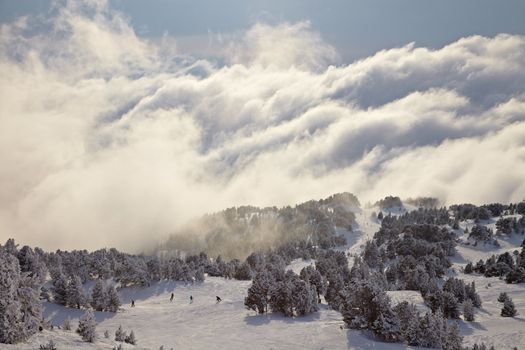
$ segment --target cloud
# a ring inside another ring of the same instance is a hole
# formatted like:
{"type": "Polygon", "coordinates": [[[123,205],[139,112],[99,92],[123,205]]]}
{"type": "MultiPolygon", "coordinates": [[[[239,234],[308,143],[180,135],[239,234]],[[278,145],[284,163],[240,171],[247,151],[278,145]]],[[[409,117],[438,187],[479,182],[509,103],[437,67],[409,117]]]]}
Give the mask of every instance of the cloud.
{"type": "Polygon", "coordinates": [[[114,246],[134,251],[176,229],[193,217],[235,205],[286,205],[343,191],[355,192],[365,203],[392,194],[404,197],[436,196],[448,203],[465,202],[519,201],[525,197],[525,37],[502,34],[492,38],[469,36],[436,50],[409,45],[380,51],[371,57],[349,64],[341,64],[336,52],[307,23],[257,24],[241,35],[227,37],[221,58],[197,58],[177,52],[177,38],[166,36],[163,40],[149,41],[137,36],[124,16],[110,9],[105,1],[96,1],[79,6],[74,3],[58,4],[50,18],[23,18],[0,27],[0,183],[0,241],[14,236],[17,240],[51,249],[114,246]]]}

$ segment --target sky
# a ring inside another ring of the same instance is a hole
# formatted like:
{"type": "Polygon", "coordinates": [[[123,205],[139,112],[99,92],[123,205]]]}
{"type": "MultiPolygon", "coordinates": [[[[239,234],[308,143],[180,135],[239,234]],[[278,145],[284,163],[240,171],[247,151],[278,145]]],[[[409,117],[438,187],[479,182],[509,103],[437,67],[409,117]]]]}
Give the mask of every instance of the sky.
{"type": "Polygon", "coordinates": [[[344,191],[355,193],[365,203],[390,195],[406,197],[435,196],[445,204],[460,203],[516,202],[525,199],[525,50],[523,2],[456,1],[452,2],[393,1],[341,2],[278,1],[160,1],[152,2],[95,0],[44,2],[20,0],[16,2],[0,1],[0,184],[0,242],[12,237],[23,243],[50,249],[115,247],[136,251],[148,241],[160,239],[196,216],[237,205],[288,205],[344,191]]]}
{"type": "MultiPolygon", "coordinates": [[[[419,46],[438,48],[465,36],[476,35],[492,36],[502,33],[525,35],[525,22],[522,17],[525,12],[525,2],[521,0],[453,0],[431,1],[409,0],[369,0],[365,1],[345,0],[320,1],[316,0],[258,0],[254,1],[240,0],[152,0],[146,2],[142,0],[110,0],[110,6],[126,15],[135,32],[142,37],[159,38],[166,34],[177,36],[180,50],[196,55],[210,55],[210,41],[239,34],[259,22],[270,23],[309,21],[314,29],[321,34],[324,40],[336,48],[344,61],[348,63],[354,60],[368,56],[382,49],[401,46],[414,41],[419,46]]],[[[21,15],[49,13],[52,0],[0,0],[0,22],[6,23],[21,15]]]]}

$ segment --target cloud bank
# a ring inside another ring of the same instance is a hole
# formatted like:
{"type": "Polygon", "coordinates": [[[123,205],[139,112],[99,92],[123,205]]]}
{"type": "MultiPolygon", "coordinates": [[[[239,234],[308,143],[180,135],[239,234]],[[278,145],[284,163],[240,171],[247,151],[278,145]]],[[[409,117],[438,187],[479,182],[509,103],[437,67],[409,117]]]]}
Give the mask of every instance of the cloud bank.
{"type": "Polygon", "coordinates": [[[391,194],[403,197],[435,196],[447,203],[466,202],[521,201],[525,194],[525,37],[502,34],[492,38],[478,36],[466,37],[437,50],[409,45],[377,52],[374,56],[349,64],[340,64],[337,52],[314,31],[308,22],[284,23],[274,26],[259,23],[225,43],[220,57],[201,59],[177,53],[176,38],[168,37],[153,43],[137,36],[126,18],[110,9],[104,1],[90,1],[81,6],[71,3],[56,5],[50,17],[22,18],[0,27],[0,241],[13,236],[19,241],[49,248],[96,248],[110,245],[133,251],[171,231],[197,215],[235,205],[285,205],[344,191],[354,192],[364,203],[391,194]]]}

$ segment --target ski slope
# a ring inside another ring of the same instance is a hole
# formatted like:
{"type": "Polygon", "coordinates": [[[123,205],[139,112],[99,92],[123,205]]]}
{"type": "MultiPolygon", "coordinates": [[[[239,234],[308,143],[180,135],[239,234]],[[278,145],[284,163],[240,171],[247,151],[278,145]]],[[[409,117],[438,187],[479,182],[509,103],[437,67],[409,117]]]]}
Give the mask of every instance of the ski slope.
{"type": "MultiPolygon", "coordinates": [[[[209,277],[203,282],[194,284],[175,282],[158,282],[146,288],[127,288],[120,291],[123,304],[122,311],[115,313],[96,312],[98,339],[95,344],[84,343],[74,331],[53,330],[40,332],[25,343],[14,345],[0,345],[0,349],[36,349],[50,339],[54,339],[58,349],[110,349],[117,344],[113,339],[115,330],[121,325],[127,332],[134,330],[138,342],[137,346],[123,344],[124,349],[158,349],[162,344],[165,349],[285,349],[418,349],[407,345],[377,342],[364,332],[345,329],[340,313],[329,309],[323,299],[319,312],[300,318],[287,318],[278,314],[258,315],[244,307],[244,299],[251,282],[209,277]],[[111,339],[105,339],[103,335],[105,329],[111,333],[111,339]],[[130,308],[130,302],[135,299],[136,307],[130,308]],[[216,296],[222,297],[222,303],[216,303],[216,296]],[[172,292],[174,296],[173,302],[168,301],[172,292]],[[192,304],[189,299],[190,295],[194,298],[192,304]]],[[[525,284],[509,285],[500,279],[473,275],[466,275],[461,272],[468,260],[474,261],[517,248],[523,239],[521,235],[499,240],[502,247],[476,247],[459,243],[449,274],[463,279],[467,282],[474,281],[484,306],[476,312],[476,322],[459,322],[465,345],[484,342],[498,349],[525,349],[525,284]],[[496,299],[501,291],[507,292],[513,299],[520,315],[514,318],[504,318],[500,316],[501,304],[496,299]]],[[[353,256],[361,252],[366,241],[371,239],[380,226],[378,221],[370,218],[375,208],[355,210],[357,224],[352,231],[338,229],[338,233],[345,235],[349,244],[343,248],[349,257],[349,265],[353,256]]],[[[60,325],[67,316],[72,317],[74,330],[79,317],[85,312],[46,302],[44,315],[56,325],[60,325]]],[[[427,310],[419,293],[412,291],[389,291],[393,305],[406,300],[415,304],[422,313],[427,310]]],[[[316,264],[314,260],[295,260],[287,267],[298,273],[305,266],[316,264]]]]}

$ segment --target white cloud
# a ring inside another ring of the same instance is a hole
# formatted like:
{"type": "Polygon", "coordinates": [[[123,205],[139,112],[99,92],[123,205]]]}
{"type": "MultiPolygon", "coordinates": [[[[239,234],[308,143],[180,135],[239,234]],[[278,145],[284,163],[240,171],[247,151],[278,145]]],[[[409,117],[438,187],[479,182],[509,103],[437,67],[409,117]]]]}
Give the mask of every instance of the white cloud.
{"type": "Polygon", "coordinates": [[[353,191],[365,201],[391,194],[405,196],[432,195],[449,202],[517,201],[525,198],[525,50],[525,38],[519,36],[467,37],[435,51],[410,45],[379,52],[372,57],[347,65],[329,66],[338,62],[337,55],[306,22],[273,26],[258,24],[227,45],[225,65],[176,54],[176,38],[167,37],[157,43],[138,38],[123,16],[109,9],[104,1],[78,7],[73,3],[57,9],[56,16],[40,23],[33,19],[21,19],[0,28],[0,183],[0,241],[12,236],[23,242],[54,248],[117,246],[132,250],[175,229],[191,217],[233,205],[285,205],[342,191],[353,191]]]}

